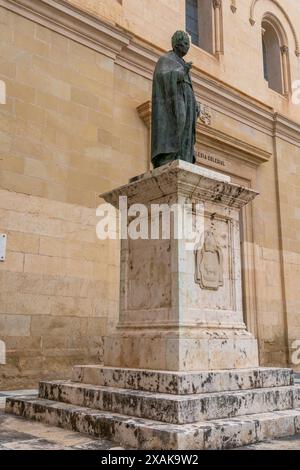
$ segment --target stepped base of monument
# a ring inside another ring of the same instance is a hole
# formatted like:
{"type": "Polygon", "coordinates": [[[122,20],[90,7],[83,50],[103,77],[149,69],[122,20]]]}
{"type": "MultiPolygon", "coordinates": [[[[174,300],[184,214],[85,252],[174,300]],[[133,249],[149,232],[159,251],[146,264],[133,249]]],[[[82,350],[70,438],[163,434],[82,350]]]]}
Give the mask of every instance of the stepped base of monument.
{"type": "Polygon", "coordinates": [[[290,369],[264,368],[233,370],[190,372],[185,373],[131,369],[118,369],[96,366],[79,366],[74,368],[72,381],[61,381],[41,382],[38,396],[9,398],[6,403],[6,412],[52,425],[89,434],[95,437],[112,439],[126,447],[152,450],[167,449],[177,450],[196,449],[224,449],[237,447],[261,441],[300,433],[300,387],[293,385],[293,374],[290,369]]]}

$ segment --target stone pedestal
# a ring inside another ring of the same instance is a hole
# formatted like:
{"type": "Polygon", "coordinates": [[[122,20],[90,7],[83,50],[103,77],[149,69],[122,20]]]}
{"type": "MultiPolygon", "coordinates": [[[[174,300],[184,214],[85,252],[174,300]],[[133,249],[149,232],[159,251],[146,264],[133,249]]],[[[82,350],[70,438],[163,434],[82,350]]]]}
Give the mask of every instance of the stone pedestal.
{"type": "MultiPolygon", "coordinates": [[[[241,207],[253,200],[257,192],[232,184],[227,176],[178,160],[136,178],[127,185],[101,196],[118,209],[121,196],[127,196],[128,212],[138,203],[146,206],[149,215],[143,214],[150,237],[152,224],[157,211],[157,205],[161,205],[165,218],[169,210],[177,215],[172,219],[169,239],[148,239],[122,239],[121,246],[120,315],[116,334],[105,339],[105,365],[109,366],[178,371],[210,370],[253,367],[258,367],[258,355],[257,342],[247,330],[243,320],[239,215],[241,207]],[[197,243],[192,244],[187,230],[189,221],[193,222],[197,243]]],[[[161,217],[156,219],[162,228],[163,221],[161,217]]],[[[133,223],[129,218],[127,225],[133,223]]]]}
{"type": "Polygon", "coordinates": [[[103,195],[104,199],[118,208],[120,196],[127,196],[129,212],[134,213],[134,204],[144,204],[140,224],[144,229],[150,225],[149,211],[154,204],[165,204],[165,210],[177,203],[175,214],[190,215],[200,239],[192,247],[187,233],[182,238],[174,225],[169,238],[147,239],[123,239],[121,245],[120,316],[116,334],[105,339],[105,367],[97,365],[76,366],[71,381],[41,382],[38,396],[9,398],[6,404],[6,412],[104,438],[113,439],[124,446],[142,449],[222,449],[251,444],[262,440],[300,433],[300,388],[293,385],[293,372],[289,369],[259,368],[257,344],[243,322],[241,280],[239,210],[256,196],[257,192],[232,184],[228,177],[179,161],[168,165],[136,178],[127,185],[103,195]]]}

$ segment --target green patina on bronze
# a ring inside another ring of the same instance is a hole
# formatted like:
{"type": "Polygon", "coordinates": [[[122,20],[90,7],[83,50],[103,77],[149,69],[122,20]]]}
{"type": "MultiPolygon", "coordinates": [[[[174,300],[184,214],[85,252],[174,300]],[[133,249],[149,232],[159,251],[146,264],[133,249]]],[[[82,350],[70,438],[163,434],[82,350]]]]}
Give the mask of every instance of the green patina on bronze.
{"type": "Polygon", "coordinates": [[[192,66],[192,62],[186,63],[183,58],[189,50],[190,46],[190,40],[188,34],[182,31],[177,31],[172,38],[172,44],[173,50],[167,53],[160,58],[156,66],[153,81],[152,106],[152,163],[155,168],[177,159],[181,159],[193,163],[195,162],[194,149],[196,138],[196,124],[198,108],[193,89],[191,78],[189,73],[192,66]]]}

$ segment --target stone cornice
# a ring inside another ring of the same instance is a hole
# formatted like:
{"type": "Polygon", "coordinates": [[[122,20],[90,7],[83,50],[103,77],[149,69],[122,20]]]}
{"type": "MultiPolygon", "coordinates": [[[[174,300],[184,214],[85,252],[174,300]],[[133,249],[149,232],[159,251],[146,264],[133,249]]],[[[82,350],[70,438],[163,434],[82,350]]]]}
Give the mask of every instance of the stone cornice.
{"type": "Polygon", "coordinates": [[[274,113],[274,136],[279,138],[299,147],[300,147],[300,125],[290,120],[284,116],[278,113],[274,113]]]}
{"type": "Polygon", "coordinates": [[[65,36],[114,59],[124,46],[128,46],[130,42],[131,36],[127,33],[109,24],[100,21],[96,18],[61,0],[0,0],[0,6],[10,10],[33,21],[65,36]]]}
{"type": "Polygon", "coordinates": [[[152,50],[139,43],[137,40],[132,38],[131,42],[127,46],[122,49],[116,58],[115,63],[123,67],[147,78],[150,80],[152,80],[155,65],[159,57],[159,53],[152,50]]]}
{"type": "MultiPolygon", "coordinates": [[[[267,162],[271,157],[270,153],[256,146],[251,145],[232,136],[203,123],[199,122],[197,124],[197,140],[212,150],[220,151],[225,155],[243,160],[256,165],[267,162]]],[[[146,126],[150,129],[151,121],[151,102],[147,101],[137,108],[139,114],[146,126]]]]}
{"type": "MultiPolygon", "coordinates": [[[[25,17],[111,58],[117,64],[151,80],[155,65],[162,51],[118,26],[103,21],[62,0],[0,0],[0,6],[25,17]]],[[[300,125],[282,117],[274,119],[274,110],[270,107],[206,74],[200,70],[194,69],[193,76],[196,95],[214,110],[227,116],[231,116],[241,122],[271,136],[280,131],[280,137],[289,141],[293,141],[296,145],[300,145],[300,125]],[[274,121],[276,125],[274,130],[274,121]]],[[[259,157],[259,161],[265,161],[265,157],[259,157]]]]}
{"type": "Polygon", "coordinates": [[[229,177],[218,172],[212,171],[190,163],[179,160],[175,161],[132,179],[129,184],[120,187],[106,193],[100,195],[100,197],[117,208],[119,208],[120,196],[127,196],[129,206],[136,203],[149,204],[165,196],[170,202],[173,195],[181,196],[186,198],[186,202],[191,201],[206,201],[210,202],[217,201],[219,205],[232,207],[240,209],[245,205],[254,200],[259,193],[251,189],[232,183],[229,177]]]}
{"type": "Polygon", "coordinates": [[[226,115],[232,116],[245,124],[250,125],[258,130],[263,131],[269,135],[272,135],[273,125],[273,118],[274,112],[273,108],[258,101],[218,81],[212,77],[206,77],[202,72],[193,72],[192,74],[194,87],[196,95],[198,96],[216,111],[226,115]]]}
{"type": "Polygon", "coordinates": [[[113,59],[115,63],[135,72],[151,80],[155,65],[159,57],[161,51],[154,51],[149,47],[145,47],[138,39],[128,32],[115,25],[107,23],[71,5],[63,0],[0,0],[0,6],[3,7],[65,36],[113,59]]]}
{"type": "Polygon", "coordinates": [[[210,127],[200,123],[197,123],[197,133],[199,136],[199,142],[200,142],[213,150],[221,152],[229,157],[234,157],[252,164],[257,165],[268,162],[272,154],[258,147],[249,144],[219,130],[210,127]]]}

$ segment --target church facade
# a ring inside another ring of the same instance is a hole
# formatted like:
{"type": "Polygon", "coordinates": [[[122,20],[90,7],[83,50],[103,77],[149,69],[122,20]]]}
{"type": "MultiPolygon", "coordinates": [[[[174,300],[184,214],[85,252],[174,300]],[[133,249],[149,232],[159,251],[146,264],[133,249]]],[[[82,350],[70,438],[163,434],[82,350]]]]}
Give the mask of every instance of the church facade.
{"type": "Polygon", "coordinates": [[[120,245],[118,240],[98,240],[96,233],[97,218],[96,209],[102,201],[99,195],[127,183],[129,179],[150,170],[151,89],[154,67],[160,55],[171,48],[170,39],[176,30],[187,30],[193,43],[186,60],[193,62],[192,77],[200,112],[197,128],[196,163],[231,177],[232,182],[259,191],[259,196],[243,209],[240,217],[244,322],[258,341],[260,366],[289,366],[300,371],[300,301],[299,297],[300,259],[300,5],[297,0],[41,0],[0,0],[0,79],[1,83],[0,126],[0,234],[5,235],[6,245],[0,267],[0,389],[34,386],[40,378],[67,378],[74,364],[102,363],[103,359],[103,338],[115,332],[119,309],[119,263],[120,245]]]}

